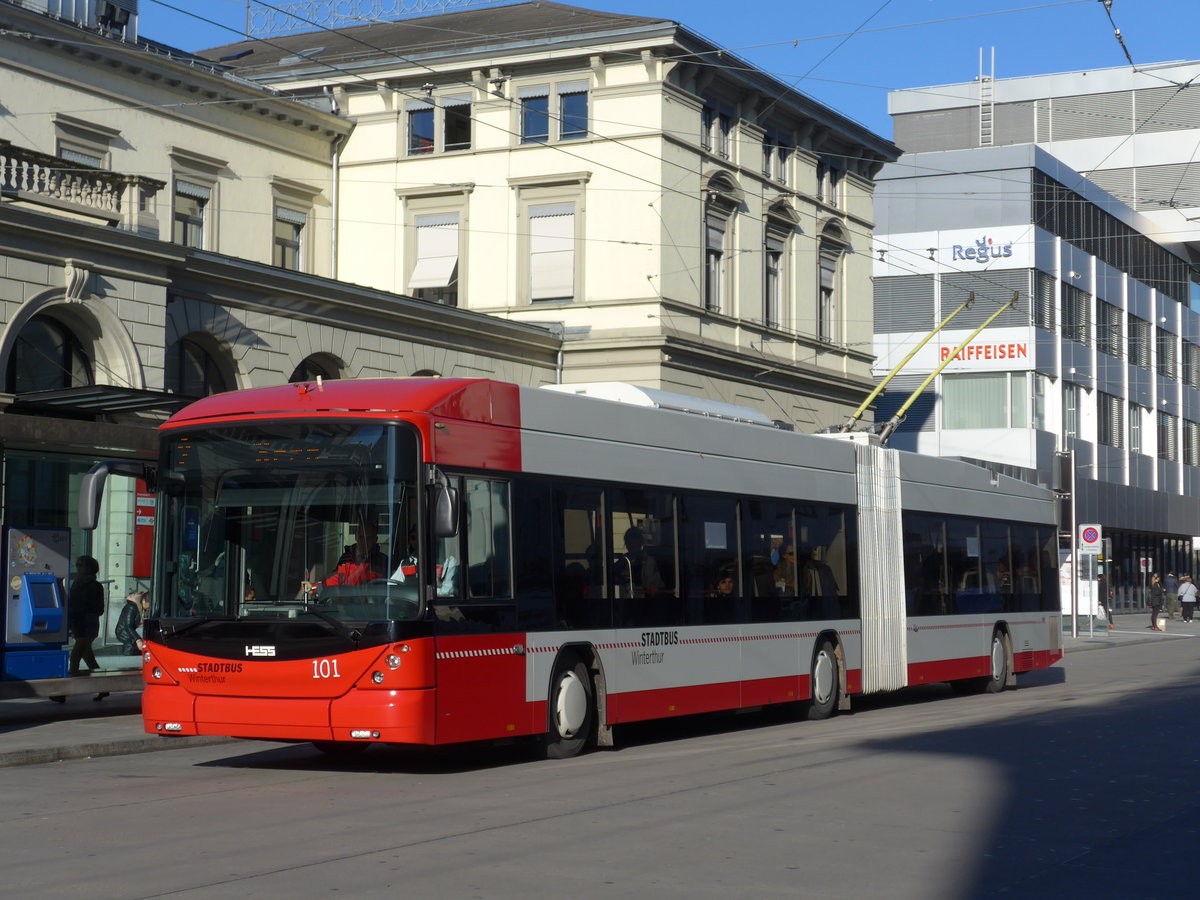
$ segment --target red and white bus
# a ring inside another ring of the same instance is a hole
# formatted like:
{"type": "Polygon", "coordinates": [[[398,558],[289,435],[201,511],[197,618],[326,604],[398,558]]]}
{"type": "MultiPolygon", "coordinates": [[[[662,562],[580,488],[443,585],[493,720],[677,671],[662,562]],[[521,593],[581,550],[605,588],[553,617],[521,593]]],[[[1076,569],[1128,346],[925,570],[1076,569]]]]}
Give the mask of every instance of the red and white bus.
{"type": "Polygon", "coordinates": [[[634,391],[649,407],[573,393],[602,393],[602,386],[548,390],[479,379],[411,379],[295,384],[215,395],[188,406],[164,424],[157,472],[119,461],[96,466],[81,495],[81,520],[92,520],[106,474],[152,475],[159,509],[153,608],[145,627],[143,716],[148,733],[310,741],[332,753],[382,743],[424,745],[537,735],[548,757],[570,756],[589,746],[610,744],[617,724],[713,711],[795,703],[816,719],[846,708],[854,695],[937,681],[994,692],[1062,658],[1055,503],[1049,491],[971,465],[880,448],[862,434],[855,441],[787,431],[749,410],[648,391],[634,391]]]}

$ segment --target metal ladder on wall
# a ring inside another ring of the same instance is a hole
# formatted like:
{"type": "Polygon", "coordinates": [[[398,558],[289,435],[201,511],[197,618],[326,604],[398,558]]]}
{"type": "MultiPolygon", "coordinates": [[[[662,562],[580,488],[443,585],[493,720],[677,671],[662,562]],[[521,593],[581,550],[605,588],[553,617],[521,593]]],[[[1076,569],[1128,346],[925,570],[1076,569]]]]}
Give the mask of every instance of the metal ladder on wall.
{"type": "Polygon", "coordinates": [[[979,127],[978,146],[983,147],[993,146],[994,97],[995,47],[991,52],[991,73],[985,73],[983,67],[983,49],[980,47],[979,75],[977,81],[979,85],[979,127]]]}

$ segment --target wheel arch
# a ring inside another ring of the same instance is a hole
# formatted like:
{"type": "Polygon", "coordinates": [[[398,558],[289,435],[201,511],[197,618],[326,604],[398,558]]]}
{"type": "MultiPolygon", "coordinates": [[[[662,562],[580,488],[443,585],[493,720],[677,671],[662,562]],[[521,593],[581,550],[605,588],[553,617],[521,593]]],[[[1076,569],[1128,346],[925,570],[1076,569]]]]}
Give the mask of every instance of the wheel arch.
{"type": "MultiPolygon", "coordinates": [[[[581,660],[591,675],[596,713],[596,747],[613,747],[612,726],[608,723],[607,706],[607,682],[603,662],[595,646],[587,642],[573,642],[561,645],[550,670],[549,678],[551,682],[564,657],[571,657],[581,660]]],[[[550,730],[552,711],[547,703],[545,729],[550,730]]],[[[552,685],[547,688],[549,696],[552,685]]]]}
{"type": "Polygon", "coordinates": [[[824,629],[815,637],[810,655],[807,671],[811,672],[818,652],[823,643],[828,642],[832,645],[837,666],[837,673],[839,690],[837,710],[842,711],[848,711],[851,707],[850,695],[847,686],[847,668],[844,642],[840,634],[834,629],[824,629]]]}
{"type": "Polygon", "coordinates": [[[1016,687],[1016,677],[1014,659],[1013,637],[1011,629],[1007,620],[1001,619],[996,622],[994,626],[992,640],[998,635],[1002,636],[1007,661],[1005,687],[1016,687]]]}

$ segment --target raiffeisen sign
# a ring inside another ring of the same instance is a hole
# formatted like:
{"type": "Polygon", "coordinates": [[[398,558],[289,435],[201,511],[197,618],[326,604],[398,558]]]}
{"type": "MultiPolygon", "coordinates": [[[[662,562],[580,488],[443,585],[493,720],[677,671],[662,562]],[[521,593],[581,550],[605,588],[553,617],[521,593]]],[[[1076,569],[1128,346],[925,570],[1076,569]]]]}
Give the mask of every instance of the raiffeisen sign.
{"type": "MultiPolygon", "coordinates": [[[[1038,349],[1034,329],[1026,326],[989,326],[951,359],[957,346],[970,334],[970,330],[946,328],[918,350],[905,365],[904,372],[909,375],[926,374],[948,360],[944,374],[1031,370],[1035,368],[1038,349]]],[[[902,361],[927,334],[916,332],[876,334],[874,343],[877,359],[873,371],[877,377],[881,377],[902,361]]]]}
{"type": "MultiPolygon", "coordinates": [[[[1027,341],[1010,341],[1006,342],[982,341],[978,340],[960,349],[955,355],[955,360],[963,362],[981,360],[1027,360],[1029,356],[1029,346],[1027,341]]],[[[940,362],[950,358],[957,345],[942,345],[940,349],[940,362]]]]}

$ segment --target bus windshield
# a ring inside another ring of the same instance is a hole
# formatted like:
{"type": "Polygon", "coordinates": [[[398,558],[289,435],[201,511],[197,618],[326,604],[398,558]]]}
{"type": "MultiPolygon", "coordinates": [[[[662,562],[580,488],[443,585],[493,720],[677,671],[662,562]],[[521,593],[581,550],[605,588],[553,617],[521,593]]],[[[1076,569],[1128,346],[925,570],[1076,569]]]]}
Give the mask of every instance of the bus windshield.
{"type": "Polygon", "coordinates": [[[242,619],[317,617],[338,625],[419,618],[420,612],[418,581],[417,437],[414,431],[390,424],[286,421],[237,424],[167,436],[161,476],[159,566],[154,614],[163,618],[242,619]]]}

